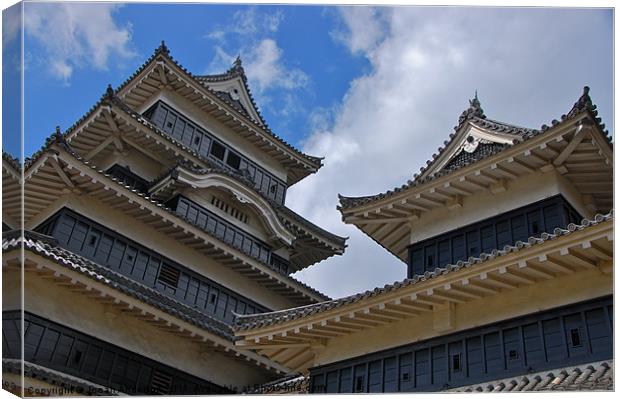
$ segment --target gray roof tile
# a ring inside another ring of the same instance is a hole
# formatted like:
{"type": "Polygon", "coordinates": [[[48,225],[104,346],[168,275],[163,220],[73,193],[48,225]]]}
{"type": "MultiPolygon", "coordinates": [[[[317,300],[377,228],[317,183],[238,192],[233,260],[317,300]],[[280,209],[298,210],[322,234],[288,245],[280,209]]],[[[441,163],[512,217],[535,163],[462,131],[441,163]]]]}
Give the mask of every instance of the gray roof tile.
{"type": "MultiPolygon", "coordinates": [[[[160,208],[173,215],[196,227],[214,239],[225,244],[227,246],[231,245],[224,242],[214,234],[197,225],[190,220],[181,216],[160,202],[137,190],[132,188],[119,179],[98,168],[98,167],[90,162],[85,160],[70,147],[62,136],[57,136],[54,142],[64,149],[67,153],[86,166],[105,176],[116,183],[160,208]]],[[[319,298],[326,300],[331,299],[326,295],[298,280],[288,275],[281,275],[281,278],[294,285],[305,289],[311,292],[319,298]]],[[[256,262],[271,270],[271,265],[254,258],[256,262]]],[[[38,157],[42,156],[44,152],[41,152],[38,157]]],[[[52,151],[50,148],[45,151],[52,151]]],[[[242,252],[247,253],[244,249],[242,252]]]]}
{"type": "MultiPolygon", "coordinates": [[[[350,197],[339,195],[340,205],[338,209],[343,210],[356,207],[385,198],[392,196],[410,188],[419,186],[442,176],[448,175],[459,169],[501,152],[511,146],[507,145],[502,148],[496,148],[492,151],[480,152],[474,157],[470,157],[468,161],[452,168],[444,168],[431,175],[422,177],[427,170],[432,166],[446,149],[451,140],[455,137],[457,133],[452,133],[439,149],[419,172],[412,177],[407,183],[386,192],[368,196],[350,197]]],[[[550,127],[543,124],[540,129],[531,129],[517,126],[489,119],[484,115],[477,97],[470,101],[470,107],[462,113],[459,119],[459,125],[454,128],[456,132],[467,122],[483,128],[505,134],[515,135],[514,144],[528,140],[547,131],[550,127]]],[[[585,86],[583,93],[567,114],[561,116],[562,122],[575,117],[585,112],[590,115],[610,143],[611,138],[598,116],[598,112],[589,95],[589,87],[585,86]]],[[[555,119],[550,123],[554,126],[561,123],[555,119]]]]}
{"type": "MultiPolygon", "coordinates": [[[[20,375],[23,367],[24,376],[36,379],[63,388],[67,391],[76,393],[81,395],[110,396],[115,396],[119,394],[118,392],[109,388],[93,383],[89,381],[38,365],[25,361],[23,362],[19,359],[12,359],[2,358],[3,372],[20,375]]],[[[22,387],[26,389],[30,387],[22,387]]]]}
{"type": "Polygon", "coordinates": [[[508,392],[531,391],[580,391],[589,390],[602,391],[613,390],[613,359],[608,361],[591,363],[577,366],[533,373],[525,375],[512,377],[505,379],[460,387],[447,389],[446,391],[457,392],[508,392]]]}
{"type": "Polygon", "coordinates": [[[455,264],[449,264],[418,276],[364,292],[342,298],[280,311],[250,315],[240,315],[236,317],[233,328],[236,332],[254,329],[298,319],[357,302],[363,299],[373,297],[391,292],[406,286],[417,284],[450,273],[475,266],[482,263],[537,245],[550,241],[607,221],[614,220],[613,210],[605,215],[597,214],[592,220],[584,219],[581,224],[570,224],[564,229],[556,228],[553,233],[543,233],[538,237],[531,237],[526,241],[518,241],[513,245],[507,245],[502,249],[494,250],[490,253],[481,253],[479,257],[471,257],[466,261],[459,261],[455,264]]]}
{"type": "Polygon", "coordinates": [[[145,286],[107,268],[58,246],[57,241],[52,237],[25,230],[22,238],[19,230],[14,230],[3,234],[2,249],[4,253],[19,248],[23,242],[25,250],[47,258],[62,266],[84,275],[96,281],[107,285],[167,313],[230,341],[235,341],[230,326],[208,315],[168,297],[149,287],[145,286]]]}

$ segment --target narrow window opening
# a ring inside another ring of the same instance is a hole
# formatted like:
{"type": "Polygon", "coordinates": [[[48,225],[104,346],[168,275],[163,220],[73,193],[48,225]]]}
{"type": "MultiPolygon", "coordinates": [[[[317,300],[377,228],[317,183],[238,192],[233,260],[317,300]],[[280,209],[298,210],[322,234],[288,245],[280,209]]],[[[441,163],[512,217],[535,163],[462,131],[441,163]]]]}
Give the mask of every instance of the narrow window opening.
{"type": "Polygon", "coordinates": [[[223,161],[226,149],[223,145],[215,141],[212,144],[210,152],[213,156],[223,161]]]}
{"type": "Polygon", "coordinates": [[[533,223],[532,221],[532,233],[534,234],[538,234],[540,231],[538,222],[534,221],[533,223]]]}
{"type": "Polygon", "coordinates": [[[515,360],[519,358],[518,351],[514,349],[513,349],[509,351],[509,359],[511,360],[515,360]]]}
{"type": "Polygon", "coordinates": [[[172,122],[167,122],[167,126],[168,128],[172,128],[173,125],[172,122]]]}
{"type": "Polygon", "coordinates": [[[226,161],[228,165],[236,169],[239,169],[240,167],[241,159],[238,155],[231,152],[228,153],[227,161],[226,161]]]}
{"type": "Polygon", "coordinates": [[[97,237],[95,235],[91,235],[89,238],[88,245],[92,247],[94,247],[96,245],[97,237]]]}
{"type": "Polygon", "coordinates": [[[461,371],[461,354],[456,354],[452,355],[452,370],[455,371],[461,371]]]}
{"type": "Polygon", "coordinates": [[[198,136],[194,137],[194,143],[195,145],[199,145],[200,143],[200,138],[201,137],[198,136]]]}
{"type": "Polygon", "coordinates": [[[364,377],[363,376],[359,376],[357,377],[356,378],[356,392],[363,392],[364,381],[364,377]]]}
{"type": "Polygon", "coordinates": [[[277,188],[277,184],[273,184],[270,188],[270,192],[272,193],[276,193],[277,188]]]}
{"type": "Polygon", "coordinates": [[[170,391],[172,384],[172,377],[170,374],[163,372],[159,370],[154,370],[151,379],[151,393],[161,394],[165,395],[170,393],[170,391]]]}
{"type": "Polygon", "coordinates": [[[217,298],[216,294],[211,294],[210,297],[210,302],[211,304],[215,304],[215,303],[217,299],[217,298]]]}
{"type": "Polygon", "coordinates": [[[409,381],[410,379],[410,374],[409,372],[405,372],[403,373],[402,374],[402,381],[409,381]]]}
{"type": "Polygon", "coordinates": [[[434,266],[434,259],[433,255],[428,255],[427,258],[427,266],[434,266]]]}
{"type": "Polygon", "coordinates": [[[177,288],[180,275],[180,271],[174,267],[164,263],[161,268],[158,275],[157,280],[169,286],[177,288]]]}
{"type": "Polygon", "coordinates": [[[582,345],[581,340],[579,329],[575,328],[576,329],[571,329],[570,332],[571,343],[573,347],[579,347],[582,345]]]}
{"type": "Polygon", "coordinates": [[[132,261],[134,260],[134,256],[133,255],[129,255],[129,253],[127,256],[127,260],[131,262],[132,261]]]}
{"type": "Polygon", "coordinates": [[[78,363],[79,363],[82,357],[82,352],[78,350],[79,351],[76,351],[73,358],[73,362],[77,364],[78,363]]]}

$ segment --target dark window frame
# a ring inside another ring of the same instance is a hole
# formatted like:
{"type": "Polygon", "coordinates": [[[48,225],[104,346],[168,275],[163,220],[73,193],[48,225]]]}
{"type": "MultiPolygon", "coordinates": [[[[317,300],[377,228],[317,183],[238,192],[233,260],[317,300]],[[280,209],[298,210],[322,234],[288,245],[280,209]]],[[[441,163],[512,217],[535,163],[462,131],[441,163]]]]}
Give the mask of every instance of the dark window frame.
{"type": "Polygon", "coordinates": [[[471,257],[479,257],[482,252],[488,253],[495,249],[501,249],[505,245],[513,245],[519,240],[524,240],[531,236],[539,236],[543,232],[552,233],[556,227],[565,227],[570,223],[577,223],[582,217],[562,195],[558,194],[552,197],[461,227],[449,231],[420,241],[408,246],[408,278],[423,274],[427,271],[432,271],[439,267],[444,267],[448,264],[456,264],[459,260],[466,261],[471,257]],[[440,249],[440,244],[448,242],[448,253],[440,249]],[[554,221],[559,222],[562,226],[546,226],[545,223],[554,221]],[[501,231],[503,241],[508,237],[508,244],[502,242],[500,246],[498,231],[501,231]],[[487,234],[490,227],[492,235],[483,235],[483,231],[487,234]],[[446,259],[450,259],[448,263],[444,263],[446,259]],[[419,256],[423,257],[421,262],[419,256]]]}

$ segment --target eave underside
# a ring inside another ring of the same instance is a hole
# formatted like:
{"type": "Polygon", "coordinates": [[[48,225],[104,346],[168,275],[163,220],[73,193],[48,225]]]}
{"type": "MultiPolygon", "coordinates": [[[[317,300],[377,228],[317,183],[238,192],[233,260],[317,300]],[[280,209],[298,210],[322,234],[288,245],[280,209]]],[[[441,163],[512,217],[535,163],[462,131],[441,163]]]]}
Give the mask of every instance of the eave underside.
{"type": "Polygon", "coordinates": [[[186,98],[198,107],[234,131],[262,151],[280,162],[288,171],[288,184],[292,185],[310,174],[315,173],[321,166],[321,159],[304,154],[271,132],[264,131],[264,127],[236,110],[233,104],[228,103],[174,61],[167,55],[162,53],[157,55],[141,67],[139,71],[121,86],[118,91],[120,97],[133,109],[137,109],[164,89],[171,90],[186,98]]]}
{"type": "Polygon", "coordinates": [[[485,255],[473,262],[438,269],[419,278],[408,280],[349,297],[294,309],[258,315],[240,317],[235,326],[235,334],[238,338],[236,345],[254,350],[294,370],[302,372],[312,365],[314,357],[312,349],[315,345],[324,346],[326,341],[358,332],[445,309],[446,304],[462,304],[483,299],[490,300],[500,293],[515,290],[572,274],[596,270],[611,276],[613,265],[613,216],[599,216],[596,222],[578,227],[571,231],[557,236],[548,235],[546,240],[534,240],[497,255],[485,255]]]}
{"type": "Polygon", "coordinates": [[[371,198],[353,199],[345,198],[340,202],[356,204],[350,207],[341,208],[344,223],[355,225],[367,235],[400,259],[406,261],[407,251],[412,226],[423,214],[438,208],[456,209],[462,206],[463,198],[484,192],[495,194],[509,190],[511,182],[525,176],[556,171],[570,182],[581,195],[592,214],[608,212],[613,206],[613,153],[607,140],[596,127],[589,125],[578,133],[574,127],[577,121],[573,120],[573,124],[565,123],[541,135],[534,137],[466,167],[452,171],[422,183],[371,198]]]}
{"type": "Polygon", "coordinates": [[[236,349],[230,327],[212,319],[207,315],[200,316],[197,311],[167,298],[152,289],[145,287],[64,249],[54,248],[48,243],[35,238],[3,239],[3,262],[2,267],[4,272],[24,272],[27,279],[39,278],[75,293],[83,295],[86,301],[92,300],[105,305],[112,311],[116,311],[136,318],[178,338],[207,346],[210,351],[241,360],[281,375],[288,374],[290,370],[268,359],[249,351],[236,349]],[[20,256],[20,246],[24,242],[24,257],[20,256]]]}
{"type": "MultiPolygon", "coordinates": [[[[55,151],[39,157],[34,163],[27,168],[25,176],[25,188],[24,221],[26,229],[31,229],[40,223],[62,204],[68,194],[87,195],[92,199],[123,213],[132,219],[156,230],[198,252],[207,256],[296,304],[302,305],[328,299],[326,296],[298,281],[271,269],[271,267],[233,247],[177,215],[171,210],[159,203],[132,189],[86,162],[58,147],[55,151]]],[[[19,209],[15,208],[8,216],[19,219],[19,209]]]]}

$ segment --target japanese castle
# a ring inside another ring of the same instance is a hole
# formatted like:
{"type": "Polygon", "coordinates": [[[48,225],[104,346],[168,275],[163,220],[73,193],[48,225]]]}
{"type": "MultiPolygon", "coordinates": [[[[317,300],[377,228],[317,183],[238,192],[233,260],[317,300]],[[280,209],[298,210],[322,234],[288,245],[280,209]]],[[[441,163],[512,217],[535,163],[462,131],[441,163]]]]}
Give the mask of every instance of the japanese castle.
{"type": "MultiPolygon", "coordinates": [[[[223,75],[194,76],[173,59],[164,42],[149,59],[118,88],[108,87],[103,96],[82,118],[62,133],[59,128],[23,166],[9,155],[3,153],[3,384],[16,394],[171,394],[220,394],[245,392],[259,385],[294,375],[291,367],[249,349],[236,346],[232,325],[236,315],[264,313],[324,302],[330,298],[293,278],[291,274],[332,256],[344,254],[346,239],[324,230],[285,206],[287,188],[321,169],[323,159],[304,154],[273,133],[255,106],[240,59],[223,75]],[[24,191],[23,236],[21,232],[21,183],[24,191]]],[[[307,366],[304,359],[287,359],[298,366],[307,366]]]]}
{"type": "Polygon", "coordinates": [[[358,198],[339,196],[343,223],[352,224],[407,265],[407,277],[400,282],[335,300],[292,278],[290,274],[345,251],[346,239],[325,231],[285,206],[287,188],[320,169],[323,160],[300,152],[272,132],[254,104],[240,59],[223,75],[194,76],[174,60],[164,44],[119,88],[109,87],[96,105],[64,133],[59,128],[24,165],[3,153],[3,386],[17,394],[112,394],[343,393],[468,391],[613,390],[613,146],[586,88],[566,114],[537,130],[488,119],[476,95],[448,139],[414,179],[388,192],[358,198]],[[23,216],[20,187],[24,186],[23,216]]]}
{"type": "Polygon", "coordinates": [[[407,279],[368,292],[284,311],[239,316],[235,321],[236,346],[251,349],[302,374],[311,393],[435,392],[439,391],[494,392],[557,390],[613,390],[613,147],[586,88],[579,99],[566,114],[539,129],[527,129],[487,118],[476,95],[461,115],[452,135],[411,181],[386,193],[354,198],[341,196],[339,209],[345,223],[352,224],[408,265],[407,279]]]}

